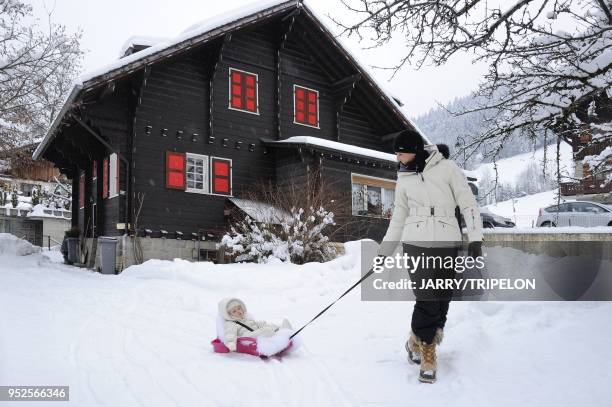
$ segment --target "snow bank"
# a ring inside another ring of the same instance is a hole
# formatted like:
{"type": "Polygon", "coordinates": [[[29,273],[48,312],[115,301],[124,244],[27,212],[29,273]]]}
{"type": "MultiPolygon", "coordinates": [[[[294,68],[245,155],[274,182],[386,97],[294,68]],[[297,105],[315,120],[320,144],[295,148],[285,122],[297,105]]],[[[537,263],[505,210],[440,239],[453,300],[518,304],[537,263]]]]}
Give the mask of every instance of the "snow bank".
{"type": "Polygon", "coordinates": [[[0,255],[9,255],[24,256],[40,252],[40,247],[33,245],[27,241],[19,238],[11,234],[7,233],[0,233],[0,255]]]}

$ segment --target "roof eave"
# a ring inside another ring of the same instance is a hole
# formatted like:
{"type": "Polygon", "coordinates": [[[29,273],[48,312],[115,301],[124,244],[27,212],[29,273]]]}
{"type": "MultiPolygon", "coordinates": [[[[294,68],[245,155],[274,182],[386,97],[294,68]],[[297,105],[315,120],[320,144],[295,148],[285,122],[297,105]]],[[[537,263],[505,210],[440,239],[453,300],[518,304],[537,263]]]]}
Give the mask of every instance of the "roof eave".
{"type": "Polygon", "coordinates": [[[49,144],[55,136],[57,129],[63,118],[72,105],[83,88],[83,84],[78,83],[73,86],[70,94],[66,100],[60,112],[56,116],[51,126],[45,135],[43,139],[39,144],[35,150],[32,156],[34,160],[39,159],[45,151],[49,144]]]}

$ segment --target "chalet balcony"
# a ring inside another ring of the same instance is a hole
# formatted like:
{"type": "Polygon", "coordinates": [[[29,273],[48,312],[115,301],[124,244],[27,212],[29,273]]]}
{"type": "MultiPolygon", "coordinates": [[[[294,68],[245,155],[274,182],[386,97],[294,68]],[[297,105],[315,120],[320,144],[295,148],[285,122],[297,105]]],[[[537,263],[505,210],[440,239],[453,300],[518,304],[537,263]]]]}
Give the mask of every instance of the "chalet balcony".
{"type": "Polygon", "coordinates": [[[595,184],[588,183],[570,182],[560,183],[560,190],[562,196],[568,196],[589,194],[593,194],[608,193],[612,191],[612,183],[607,184],[602,187],[599,183],[595,184]]]}

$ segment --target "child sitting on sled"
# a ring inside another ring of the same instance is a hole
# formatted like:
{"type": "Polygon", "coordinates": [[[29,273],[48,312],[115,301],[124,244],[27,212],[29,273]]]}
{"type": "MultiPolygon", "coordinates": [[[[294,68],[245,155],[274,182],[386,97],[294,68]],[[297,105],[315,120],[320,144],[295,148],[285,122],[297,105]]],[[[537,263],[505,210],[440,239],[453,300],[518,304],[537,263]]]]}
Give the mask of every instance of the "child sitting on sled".
{"type": "Polygon", "coordinates": [[[237,339],[241,337],[267,337],[274,336],[281,328],[292,329],[290,324],[285,318],[280,326],[263,321],[256,321],[248,317],[246,306],[243,301],[237,298],[225,298],[219,304],[219,314],[223,319],[224,343],[230,351],[236,351],[237,339]]]}

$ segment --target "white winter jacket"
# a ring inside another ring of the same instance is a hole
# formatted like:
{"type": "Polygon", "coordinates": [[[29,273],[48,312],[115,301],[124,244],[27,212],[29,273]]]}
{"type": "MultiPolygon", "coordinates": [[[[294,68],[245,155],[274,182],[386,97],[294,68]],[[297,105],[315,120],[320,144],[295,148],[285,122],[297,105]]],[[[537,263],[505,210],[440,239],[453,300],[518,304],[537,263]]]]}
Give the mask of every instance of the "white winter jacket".
{"type": "Polygon", "coordinates": [[[430,154],[422,173],[398,171],[393,212],[388,229],[378,250],[379,255],[392,256],[399,241],[423,247],[447,246],[459,244],[463,238],[455,215],[455,207],[458,206],[465,219],[468,241],[482,241],[482,223],[478,205],[464,174],[454,161],[444,158],[435,145],[430,145],[425,147],[430,154]]]}
{"type": "Polygon", "coordinates": [[[264,321],[257,321],[248,318],[247,309],[243,301],[236,298],[225,298],[219,302],[219,314],[224,320],[224,335],[223,342],[232,351],[236,349],[236,341],[238,337],[272,336],[279,328],[277,325],[271,324],[264,321]],[[232,301],[236,301],[240,303],[244,309],[245,317],[242,319],[233,318],[229,313],[227,306],[232,301]],[[237,321],[250,327],[254,331],[251,331],[233,321],[237,321]]]}

